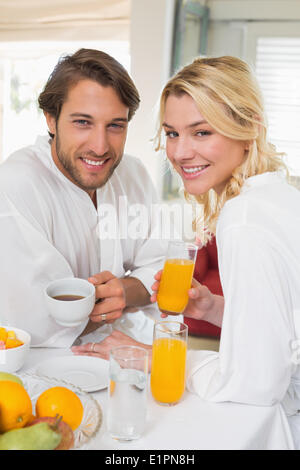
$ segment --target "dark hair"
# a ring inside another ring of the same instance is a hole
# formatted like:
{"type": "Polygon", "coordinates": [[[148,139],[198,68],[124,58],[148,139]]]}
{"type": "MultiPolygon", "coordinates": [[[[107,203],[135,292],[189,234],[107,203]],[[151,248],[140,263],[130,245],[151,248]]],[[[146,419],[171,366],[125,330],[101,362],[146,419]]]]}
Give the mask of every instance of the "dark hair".
{"type": "Polygon", "coordinates": [[[62,106],[66,99],[69,89],[81,80],[86,79],[94,80],[103,86],[111,86],[116,92],[123,104],[127,105],[129,109],[128,121],[130,120],[138,108],[140,100],[138,91],[129,75],[123,66],[111,56],[101,51],[92,49],[80,49],[72,55],[63,56],[59,61],[55,67],[38,99],[39,107],[53,116],[58,120],[62,106]]]}

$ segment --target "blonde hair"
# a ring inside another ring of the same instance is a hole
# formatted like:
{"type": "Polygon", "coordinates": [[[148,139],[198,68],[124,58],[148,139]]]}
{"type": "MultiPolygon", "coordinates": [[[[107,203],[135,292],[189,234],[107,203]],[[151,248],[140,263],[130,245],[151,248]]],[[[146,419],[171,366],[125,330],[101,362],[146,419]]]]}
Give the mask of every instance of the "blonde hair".
{"type": "Polygon", "coordinates": [[[166,102],[169,95],[179,96],[185,93],[192,97],[201,113],[210,125],[219,133],[232,139],[247,142],[249,146],[248,154],[243,164],[236,168],[221,194],[219,195],[212,189],[202,195],[192,196],[185,192],[186,199],[193,203],[199,203],[202,207],[202,215],[193,221],[194,230],[202,243],[206,243],[216,231],[216,224],[221,209],[227,200],[237,196],[240,192],[245,180],[249,177],[266,172],[273,172],[287,169],[281,158],[283,154],[277,152],[275,146],[267,141],[267,130],[261,93],[256,80],[249,66],[243,61],[237,58],[229,56],[214,58],[197,58],[190,64],[181,69],[175,76],[170,79],[163,89],[160,100],[160,111],[159,126],[156,137],[156,151],[162,148],[161,138],[166,102]]]}

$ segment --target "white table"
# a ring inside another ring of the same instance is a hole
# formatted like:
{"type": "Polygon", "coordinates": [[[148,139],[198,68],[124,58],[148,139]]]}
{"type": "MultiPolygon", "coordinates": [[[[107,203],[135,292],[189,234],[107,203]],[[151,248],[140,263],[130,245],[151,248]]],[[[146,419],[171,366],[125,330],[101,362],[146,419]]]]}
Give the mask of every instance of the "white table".
{"type": "MultiPolygon", "coordinates": [[[[161,406],[155,403],[149,391],[148,398],[148,417],[146,429],[143,437],[138,440],[124,443],[113,440],[109,435],[106,429],[106,413],[107,389],[92,394],[101,405],[104,417],[104,421],[99,433],[89,445],[89,449],[122,450],[222,450],[253,449],[264,450],[290,450],[295,448],[285,413],[280,405],[269,407],[260,407],[229,403],[212,403],[201,400],[198,396],[185,392],[181,402],[174,406],[168,407],[161,406]]],[[[50,357],[68,355],[72,355],[71,350],[32,348],[25,364],[20,373],[32,370],[37,363],[50,357]]]]}

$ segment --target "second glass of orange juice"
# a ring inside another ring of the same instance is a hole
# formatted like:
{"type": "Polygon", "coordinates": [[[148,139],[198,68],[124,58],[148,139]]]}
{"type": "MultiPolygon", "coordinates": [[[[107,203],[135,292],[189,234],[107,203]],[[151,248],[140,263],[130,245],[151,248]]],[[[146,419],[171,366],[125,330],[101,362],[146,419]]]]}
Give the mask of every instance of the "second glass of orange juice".
{"type": "Polygon", "coordinates": [[[168,249],[157,296],[157,301],[159,309],[167,312],[170,314],[179,314],[183,312],[188,302],[188,291],[191,287],[195,263],[198,247],[194,244],[181,241],[169,241],[168,249]]]}
{"type": "Polygon", "coordinates": [[[177,403],[183,395],[185,388],[185,373],[187,342],[187,336],[188,326],[182,323],[173,321],[156,322],[154,329],[154,336],[152,350],[151,385],[151,390],[153,397],[159,404],[168,405],[173,405],[177,403]]]}

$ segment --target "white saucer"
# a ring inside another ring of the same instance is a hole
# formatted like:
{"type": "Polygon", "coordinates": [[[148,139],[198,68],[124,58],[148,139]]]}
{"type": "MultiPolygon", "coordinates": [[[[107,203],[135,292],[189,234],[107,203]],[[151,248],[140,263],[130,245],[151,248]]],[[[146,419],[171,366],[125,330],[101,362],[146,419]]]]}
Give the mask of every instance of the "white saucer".
{"type": "Polygon", "coordinates": [[[62,380],[69,382],[87,392],[92,392],[104,389],[108,386],[108,370],[109,366],[108,361],[103,359],[89,356],[79,356],[62,356],[49,359],[40,363],[35,367],[35,371],[37,374],[62,380]]]}

